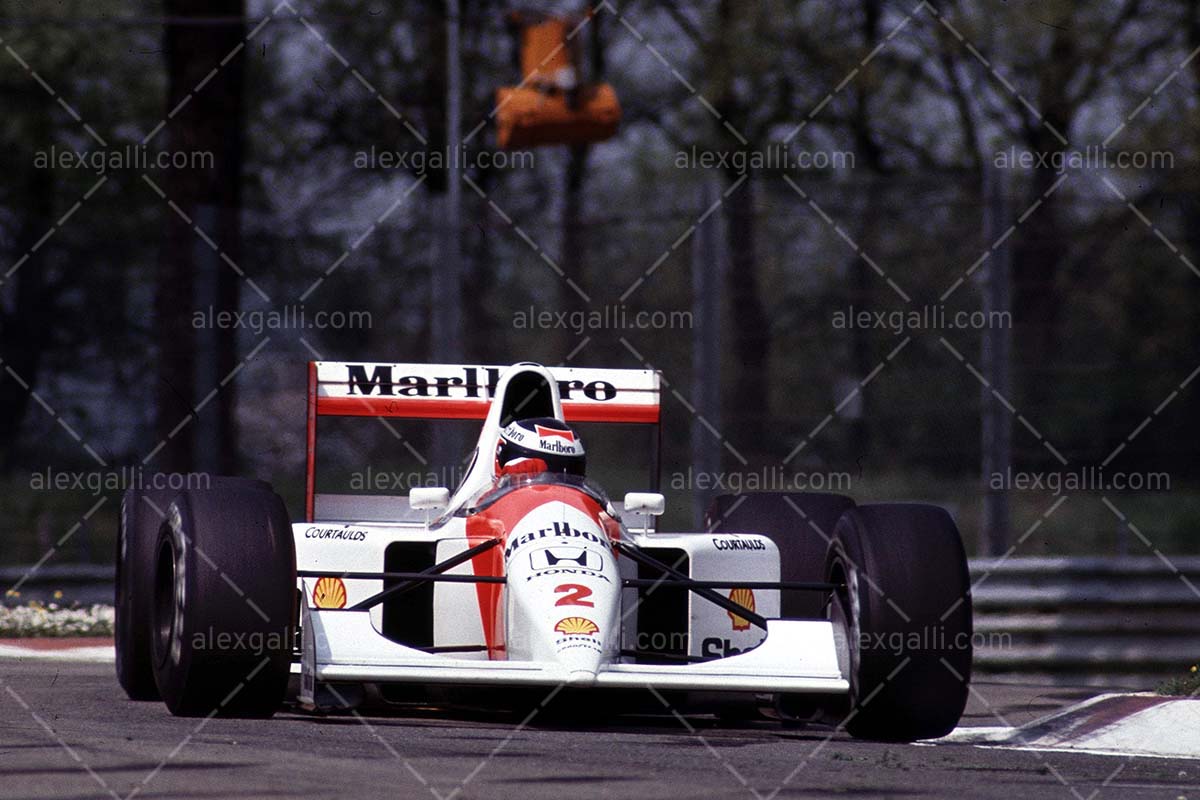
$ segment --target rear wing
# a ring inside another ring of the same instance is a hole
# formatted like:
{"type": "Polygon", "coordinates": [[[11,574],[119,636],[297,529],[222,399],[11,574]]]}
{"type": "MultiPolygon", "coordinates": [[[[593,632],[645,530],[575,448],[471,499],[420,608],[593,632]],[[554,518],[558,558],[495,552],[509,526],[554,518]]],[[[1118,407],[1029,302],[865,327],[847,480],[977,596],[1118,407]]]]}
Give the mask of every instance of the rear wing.
{"type": "MultiPolygon", "coordinates": [[[[485,420],[501,376],[508,366],[341,362],[315,361],[309,363],[307,405],[306,520],[313,520],[318,417],[325,416],[385,417],[433,420],[485,420]]],[[[657,489],[661,454],[660,407],[660,373],[649,369],[602,369],[567,367],[548,367],[557,385],[565,418],[570,422],[653,424],[658,430],[654,440],[652,481],[657,489]]]]}

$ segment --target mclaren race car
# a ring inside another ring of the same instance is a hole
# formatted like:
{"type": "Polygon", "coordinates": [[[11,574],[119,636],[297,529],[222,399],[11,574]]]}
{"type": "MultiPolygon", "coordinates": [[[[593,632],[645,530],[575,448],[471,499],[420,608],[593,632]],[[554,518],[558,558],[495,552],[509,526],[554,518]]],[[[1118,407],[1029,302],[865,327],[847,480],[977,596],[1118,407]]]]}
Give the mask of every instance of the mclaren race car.
{"type": "Polygon", "coordinates": [[[269,716],[290,699],[307,709],[354,706],[368,689],[383,696],[462,691],[499,699],[521,689],[612,696],[638,691],[684,704],[769,708],[786,721],[832,720],[858,736],[899,741],[940,736],[954,728],[964,708],[971,665],[971,607],[965,556],[957,529],[944,509],[922,504],[856,504],[844,496],[808,493],[722,495],[712,504],[704,531],[667,532],[656,529],[665,502],[657,487],[657,441],[648,489],[614,501],[589,477],[579,424],[598,437],[618,423],[659,427],[661,377],[652,370],[549,368],[527,362],[507,367],[315,362],[309,365],[305,520],[293,523],[278,495],[263,481],[216,477],[203,489],[127,491],[119,529],[116,634],[118,680],[131,699],[161,699],[175,715],[269,716]],[[325,494],[316,490],[318,421],[326,416],[483,420],[469,465],[456,488],[416,487],[403,496],[325,494]]]}

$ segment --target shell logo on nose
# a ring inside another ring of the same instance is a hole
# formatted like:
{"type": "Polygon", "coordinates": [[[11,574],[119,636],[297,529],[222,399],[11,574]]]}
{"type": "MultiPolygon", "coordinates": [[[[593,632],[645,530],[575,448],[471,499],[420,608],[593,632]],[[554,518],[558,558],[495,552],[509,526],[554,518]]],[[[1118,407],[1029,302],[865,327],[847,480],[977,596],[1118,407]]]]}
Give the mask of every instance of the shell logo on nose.
{"type": "MultiPolygon", "coordinates": [[[[756,608],[754,595],[752,590],[747,588],[735,588],[730,592],[729,599],[751,611],[755,611],[756,608]]],[[[732,623],[732,628],[735,632],[749,629],[750,625],[749,621],[731,611],[727,611],[732,623]]]]}
{"type": "Polygon", "coordinates": [[[347,594],[344,582],[339,578],[326,576],[319,579],[313,590],[312,597],[314,606],[327,609],[339,609],[345,607],[347,599],[347,594]]]}
{"type": "Polygon", "coordinates": [[[593,635],[598,632],[599,628],[595,623],[588,619],[581,617],[568,617],[560,620],[553,629],[557,632],[568,635],[593,635]]]}

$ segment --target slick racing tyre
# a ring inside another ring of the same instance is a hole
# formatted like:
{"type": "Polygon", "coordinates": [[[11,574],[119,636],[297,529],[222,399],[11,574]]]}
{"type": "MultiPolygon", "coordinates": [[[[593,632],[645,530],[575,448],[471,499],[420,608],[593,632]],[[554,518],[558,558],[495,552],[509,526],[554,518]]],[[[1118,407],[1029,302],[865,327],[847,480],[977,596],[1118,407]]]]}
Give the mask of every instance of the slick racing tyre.
{"type": "Polygon", "coordinates": [[[295,632],[295,553],[289,517],[282,501],[273,491],[238,483],[214,484],[211,489],[182,491],[171,503],[156,540],[152,610],[152,659],[157,688],[170,711],[177,715],[269,716],[281,705],[286,691],[295,632]]]}
{"type": "MultiPolygon", "coordinates": [[[[780,554],[780,581],[819,582],[824,580],[824,564],[830,538],[838,521],[844,512],[854,507],[854,501],[847,496],[825,493],[789,492],[756,493],[719,495],[713,501],[706,514],[706,528],[718,533],[754,533],[768,536],[776,545],[780,554]]],[[[825,598],[821,593],[809,591],[782,591],[781,596],[781,615],[785,618],[820,618],[824,615],[825,598]]]]}
{"type": "MultiPolygon", "coordinates": [[[[118,682],[131,700],[159,700],[152,662],[151,618],[155,552],[159,530],[166,518],[166,509],[180,490],[130,488],[123,495],[117,535],[115,595],[115,660],[118,682]]],[[[208,485],[271,491],[267,482],[250,479],[214,477],[208,479],[208,485]]],[[[170,485],[170,476],[156,474],[147,482],[170,485]]]]}
{"type": "Polygon", "coordinates": [[[859,506],[845,512],[835,529],[826,560],[827,580],[844,586],[832,594],[828,614],[833,623],[841,661],[849,667],[850,707],[844,725],[854,737],[901,742],[938,737],[949,733],[959,721],[966,702],[972,655],[972,620],[969,575],[964,550],[956,526],[945,509],[923,504],[879,504],[859,506]]]}
{"type": "Polygon", "coordinates": [[[115,663],[118,682],[131,700],[154,700],[159,698],[152,667],[151,646],[151,595],[153,583],[154,554],[159,528],[164,519],[167,507],[177,492],[170,490],[152,490],[128,489],[123,496],[117,534],[114,637],[115,641],[115,663]]]}

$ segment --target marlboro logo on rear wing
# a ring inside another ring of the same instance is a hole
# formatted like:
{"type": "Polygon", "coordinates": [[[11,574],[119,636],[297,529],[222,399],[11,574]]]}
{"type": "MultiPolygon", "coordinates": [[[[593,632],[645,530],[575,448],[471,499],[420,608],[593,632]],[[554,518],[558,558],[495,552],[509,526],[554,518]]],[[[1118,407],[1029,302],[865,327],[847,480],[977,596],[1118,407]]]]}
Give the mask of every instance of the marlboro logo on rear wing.
{"type": "MultiPolygon", "coordinates": [[[[426,419],[484,419],[504,367],[488,366],[329,362],[312,362],[310,369],[310,398],[315,416],[373,416],[426,419]]],[[[551,367],[549,371],[557,383],[566,421],[622,423],[659,423],[660,381],[658,373],[652,370],[551,367]]]]}
{"type": "MultiPolygon", "coordinates": [[[[506,366],[331,362],[309,362],[307,409],[306,520],[315,520],[317,421],[323,416],[387,417],[432,420],[486,420],[506,366]]],[[[657,488],[661,469],[660,375],[654,370],[553,367],[547,369],[558,388],[564,417],[568,422],[629,423],[653,425],[651,487],[657,488]]]]}

